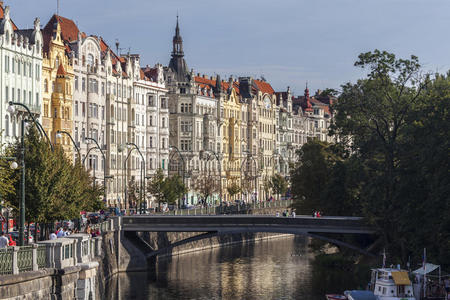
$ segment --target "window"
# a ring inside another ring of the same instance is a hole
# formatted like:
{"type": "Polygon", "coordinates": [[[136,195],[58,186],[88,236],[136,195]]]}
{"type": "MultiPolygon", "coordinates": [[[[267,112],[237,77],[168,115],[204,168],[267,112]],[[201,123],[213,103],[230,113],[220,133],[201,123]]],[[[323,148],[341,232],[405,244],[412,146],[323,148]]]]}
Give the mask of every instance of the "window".
{"type": "Polygon", "coordinates": [[[5,88],[5,100],[8,101],[9,101],[9,88],[7,85],[5,88]]]}
{"type": "Polygon", "coordinates": [[[12,62],[12,73],[15,73],[15,62],[14,57],[11,62],[12,62]]]}
{"type": "Polygon", "coordinates": [[[78,101],[75,101],[75,116],[78,116],[78,101]]]}
{"type": "Polygon", "coordinates": [[[79,88],[79,77],[77,76],[75,76],[75,90],[78,90],[79,88]]]}
{"type": "Polygon", "coordinates": [[[88,54],[87,65],[89,66],[93,66],[94,64],[94,56],[92,54],[88,54]]]}
{"type": "Polygon", "coordinates": [[[154,102],[154,98],[153,95],[149,95],[148,98],[148,106],[153,107],[155,106],[154,102]]]}
{"type": "Polygon", "coordinates": [[[5,135],[8,136],[9,136],[9,117],[8,113],[5,117],[5,135]]]}
{"type": "Polygon", "coordinates": [[[151,136],[149,136],[149,140],[148,145],[149,148],[153,148],[153,137],[151,136]]]}
{"type": "Polygon", "coordinates": [[[153,126],[153,117],[151,114],[149,117],[149,126],[153,126]]]}
{"type": "Polygon", "coordinates": [[[9,73],[9,56],[7,55],[5,55],[5,72],[8,73],[9,73]]]}
{"type": "Polygon", "coordinates": [[[102,82],[101,87],[101,95],[104,96],[105,94],[105,84],[106,83],[102,82]]]}
{"type": "Polygon", "coordinates": [[[162,128],[165,128],[166,126],[166,118],[163,117],[162,120],[162,128]]]}
{"type": "Polygon", "coordinates": [[[20,101],[20,95],[21,97],[20,89],[17,89],[17,101],[21,102],[20,101]]]}
{"type": "Polygon", "coordinates": [[[85,103],[82,103],[82,115],[84,118],[86,114],[86,110],[85,103]]]}
{"type": "Polygon", "coordinates": [[[86,79],[84,78],[82,78],[82,91],[85,92],[86,90],[86,79]]]}
{"type": "Polygon", "coordinates": [[[40,75],[40,69],[39,65],[36,65],[36,73],[35,71],[36,76],[36,80],[39,80],[40,78],[39,73],[40,75]]]}
{"type": "Polygon", "coordinates": [[[44,92],[48,92],[48,81],[46,78],[44,81],[44,92]]]}
{"type": "Polygon", "coordinates": [[[17,67],[18,75],[21,75],[21,63],[19,59],[17,67]]]}

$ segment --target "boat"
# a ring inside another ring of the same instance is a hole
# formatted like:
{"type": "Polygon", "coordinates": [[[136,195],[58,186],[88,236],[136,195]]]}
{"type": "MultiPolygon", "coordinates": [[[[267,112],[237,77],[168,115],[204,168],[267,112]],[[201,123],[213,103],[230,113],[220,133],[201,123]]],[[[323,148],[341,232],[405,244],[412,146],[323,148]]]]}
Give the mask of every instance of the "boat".
{"type": "Polygon", "coordinates": [[[348,300],[378,300],[372,291],[358,290],[353,290],[351,291],[345,291],[344,293],[346,296],[348,300]]]}
{"type": "Polygon", "coordinates": [[[345,295],[333,294],[327,294],[325,295],[327,300],[348,300],[348,299],[345,295]]]}
{"type": "Polygon", "coordinates": [[[376,300],[417,300],[414,296],[413,286],[409,278],[408,273],[406,270],[397,269],[393,268],[379,268],[377,269],[372,269],[370,288],[374,295],[376,300]]]}

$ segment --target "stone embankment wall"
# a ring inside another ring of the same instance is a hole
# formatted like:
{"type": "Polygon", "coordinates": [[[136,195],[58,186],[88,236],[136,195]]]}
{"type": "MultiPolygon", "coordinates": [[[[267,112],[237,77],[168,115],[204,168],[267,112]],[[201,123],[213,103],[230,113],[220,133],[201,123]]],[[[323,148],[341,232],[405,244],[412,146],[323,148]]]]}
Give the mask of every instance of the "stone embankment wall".
{"type": "MultiPolygon", "coordinates": [[[[52,266],[48,268],[12,275],[0,276],[0,299],[14,300],[41,299],[100,299],[105,289],[105,285],[109,278],[118,272],[146,271],[153,267],[157,259],[147,259],[147,254],[156,250],[166,248],[175,242],[200,234],[188,232],[184,233],[168,232],[152,233],[148,232],[126,233],[117,229],[112,221],[110,229],[103,232],[101,238],[95,238],[96,251],[83,254],[79,252],[73,259],[75,265],[65,266],[52,266]]],[[[265,233],[248,233],[213,237],[196,241],[176,247],[158,257],[177,255],[240,243],[253,243],[259,240],[283,237],[285,235],[265,233]]],[[[74,244],[74,253],[82,250],[75,245],[82,245],[82,241],[86,241],[87,237],[82,235],[71,237],[80,241],[74,244]]],[[[278,211],[282,212],[282,208],[267,208],[258,212],[262,214],[274,214],[278,211]]],[[[72,244],[71,240],[59,239],[55,243],[72,244]]]]}

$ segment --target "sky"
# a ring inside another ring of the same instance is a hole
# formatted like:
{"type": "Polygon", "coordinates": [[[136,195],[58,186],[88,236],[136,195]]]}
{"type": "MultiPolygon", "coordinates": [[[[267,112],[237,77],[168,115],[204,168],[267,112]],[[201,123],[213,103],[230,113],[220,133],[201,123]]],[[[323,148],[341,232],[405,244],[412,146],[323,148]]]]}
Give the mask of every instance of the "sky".
{"type": "MultiPolygon", "coordinates": [[[[225,1],[209,0],[60,0],[60,15],[74,20],[80,29],[88,34],[102,36],[112,47],[118,39],[122,53],[139,53],[143,65],[159,63],[167,65],[169,61],[177,13],[179,17],[181,34],[183,38],[185,57],[189,68],[193,68],[195,73],[211,75],[220,74],[222,78],[243,76],[264,77],[276,91],[285,91],[289,85],[296,96],[304,93],[306,81],[311,91],[328,88],[339,89],[342,84],[365,76],[365,72],[353,65],[360,53],[377,49],[389,51],[405,59],[412,54],[418,56],[425,72],[447,72],[450,68],[450,0],[229,0],[225,1]]],[[[5,5],[11,6],[11,16],[19,28],[31,28],[35,17],[39,17],[43,27],[57,10],[57,0],[4,0],[5,5]]]]}

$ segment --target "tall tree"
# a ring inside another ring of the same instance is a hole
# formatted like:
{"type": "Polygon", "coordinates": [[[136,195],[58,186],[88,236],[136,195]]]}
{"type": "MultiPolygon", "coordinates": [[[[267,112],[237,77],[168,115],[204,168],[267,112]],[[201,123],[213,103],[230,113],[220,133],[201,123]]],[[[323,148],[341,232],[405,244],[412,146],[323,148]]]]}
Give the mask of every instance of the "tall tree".
{"type": "Polygon", "coordinates": [[[209,173],[204,173],[199,175],[195,178],[193,182],[194,190],[198,192],[203,200],[205,205],[208,203],[208,199],[216,193],[220,193],[220,187],[216,177],[209,173]]]}
{"type": "MultiPolygon", "coordinates": [[[[50,223],[57,220],[62,220],[78,218],[80,211],[98,209],[104,205],[100,199],[102,192],[102,187],[93,187],[93,181],[88,172],[78,164],[74,166],[68,159],[63,150],[58,147],[52,152],[46,141],[42,140],[36,130],[32,126],[26,136],[25,141],[25,163],[26,167],[25,182],[25,215],[28,222],[50,223]]],[[[21,170],[17,169],[15,173],[12,175],[15,182],[15,194],[20,196],[20,182],[21,170]]],[[[20,143],[16,143],[7,149],[17,157],[20,157],[20,143]]],[[[19,197],[9,196],[8,199],[17,209],[19,206],[19,197]]]]}
{"type": "Polygon", "coordinates": [[[284,177],[279,174],[276,174],[270,178],[270,187],[272,190],[277,196],[277,197],[279,201],[280,194],[285,194],[288,188],[288,183],[285,179],[284,177]]]}

